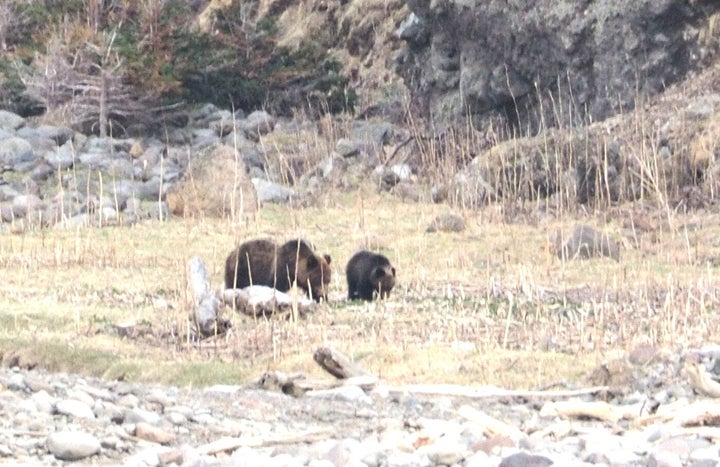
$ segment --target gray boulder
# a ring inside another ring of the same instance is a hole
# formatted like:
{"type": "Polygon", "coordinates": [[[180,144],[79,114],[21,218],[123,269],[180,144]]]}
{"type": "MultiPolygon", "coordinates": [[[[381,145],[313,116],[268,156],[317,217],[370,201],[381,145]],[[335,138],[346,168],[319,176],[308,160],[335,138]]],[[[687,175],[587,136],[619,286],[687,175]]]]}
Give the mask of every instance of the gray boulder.
{"type": "Polygon", "coordinates": [[[75,134],[75,132],[70,128],[62,126],[44,125],[40,125],[37,129],[39,136],[50,139],[54,141],[56,145],[61,146],[65,144],[66,142],[71,141],[75,134]]]}
{"type": "Polygon", "coordinates": [[[239,126],[246,134],[251,139],[256,140],[259,135],[263,135],[271,132],[275,127],[276,121],[274,117],[264,111],[254,111],[243,120],[239,122],[239,126]]]}
{"type": "Polygon", "coordinates": [[[462,217],[453,213],[447,213],[435,217],[426,230],[427,233],[444,232],[460,232],[466,229],[466,223],[462,217]]]}
{"type": "Polygon", "coordinates": [[[220,142],[220,138],[213,129],[206,128],[196,129],[192,131],[192,144],[193,148],[197,151],[217,144],[220,142]]]}
{"type": "Polygon", "coordinates": [[[254,177],[256,178],[252,178],[252,184],[254,185],[258,201],[262,203],[264,202],[275,203],[285,203],[297,196],[297,193],[293,190],[262,178],[254,177]]]}
{"type": "Polygon", "coordinates": [[[17,114],[4,110],[0,110],[0,129],[13,131],[18,129],[22,127],[25,123],[25,119],[17,114]]]}
{"type": "Polygon", "coordinates": [[[43,156],[46,162],[51,166],[57,169],[64,170],[71,168],[74,164],[75,156],[74,149],[71,142],[66,142],[66,143],[58,147],[51,151],[46,151],[43,156]]]}
{"type": "Polygon", "coordinates": [[[10,137],[10,138],[0,141],[0,165],[4,165],[13,167],[13,170],[21,171],[23,169],[15,166],[22,166],[24,163],[33,162],[36,156],[30,143],[23,139],[18,137],[10,137]]]}
{"type": "Polygon", "coordinates": [[[12,206],[14,216],[18,218],[26,217],[28,215],[32,212],[37,212],[45,209],[45,205],[41,199],[37,196],[32,194],[26,195],[19,195],[14,198],[12,206]]]}
{"type": "Polygon", "coordinates": [[[608,257],[618,261],[620,260],[620,249],[618,244],[608,236],[596,230],[589,226],[580,224],[575,226],[570,234],[566,235],[559,231],[552,234],[550,240],[551,246],[555,253],[561,260],[565,261],[573,259],[587,259],[595,257],[608,257]]]}
{"type": "Polygon", "coordinates": [[[99,440],[88,433],[80,432],[64,431],[52,433],[47,437],[46,444],[48,449],[52,455],[61,460],[72,461],[83,459],[98,453],[102,447],[99,440]]]}

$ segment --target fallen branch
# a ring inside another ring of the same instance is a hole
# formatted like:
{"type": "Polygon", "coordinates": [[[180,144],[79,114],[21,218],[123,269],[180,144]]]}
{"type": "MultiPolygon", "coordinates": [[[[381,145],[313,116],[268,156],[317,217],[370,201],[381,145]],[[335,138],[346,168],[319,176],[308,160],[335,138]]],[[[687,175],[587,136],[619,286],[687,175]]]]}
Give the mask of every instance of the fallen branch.
{"type": "Polygon", "coordinates": [[[720,427],[720,401],[712,399],[708,400],[699,400],[690,404],[679,402],[660,407],[655,415],[640,418],[635,421],[634,426],[644,426],[660,422],[664,423],[668,422],[681,427],[720,427]]]}
{"type": "Polygon", "coordinates": [[[474,399],[497,398],[502,397],[523,398],[527,399],[538,398],[564,398],[575,397],[594,394],[610,390],[609,386],[602,386],[570,390],[548,391],[537,391],[509,390],[500,388],[493,386],[473,387],[444,384],[436,385],[423,385],[389,386],[384,388],[389,392],[398,394],[407,393],[424,395],[465,397],[474,399]]]}
{"type": "Polygon", "coordinates": [[[682,428],[677,431],[673,433],[673,436],[688,436],[692,435],[710,440],[716,443],[720,440],[720,428],[716,427],[702,426],[695,426],[689,427],[682,428]]]}
{"type": "Polygon", "coordinates": [[[699,393],[710,397],[716,398],[720,398],[720,384],[712,379],[710,375],[699,362],[688,359],[685,361],[684,370],[689,377],[691,386],[699,393]]]}
{"type": "Polygon", "coordinates": [[[312,391],[333,389],[343,386],[357,386],[366,391],[372,390],[378,382],[377,378],[371,375],[358,376],[341,380],[322,380],[314,379],[309,381],[303,373],[287,374],[277,371],[265,373],[257,382],[258,386],[267,390],[277,390],[289,395],[297,397],[301,396],[308,392],[312,391]]]}
{"type": "Polygon", "coordinates": [[[488,437],[495,436],[504,436],[510,439],[516,444],[521,440],[527,437],[521,430],[511,425],[494,418],[468,405],[464,405],[458,409],[458,414],[468,420],[482,426],[484,435],[488,437]]]}
{"type": "Polygon", "coordinates": [[[558,416],[568,418],[592,418],[615,423],[622,419],[634,419],[640,416],[644,405],[643,403],[636,404],[629,406],[624,406],[612,405],[602,401],[590,401],[571,400],[569,401],[557,401],[545,403],[541,409],[539,414],[544,417],[553,416],[558,416]]]}
{"type": "Polygon", "coordinates": [[[213,455],[222,452],[230,452],[242,447],[258,448],[262,447],[308,443],[312,443],[327,439],[333,436],[332,432],[325,430],[318,430],[304,433],[294,434],[282,437],[264,439],[259,437],[253,436],[234,438],[222,438],[218,440],[198,447],[195,451],[200,455],[213,455]]]}
{"type": "Polygon", "coordinates": [[[371,374],[361,366],[353,362],[349,357],[338,351],[333,349],[323,347],[316,350],[313,356],[314,360],[326,371],[337,378],[344,379],[359,376],[370,376],[371,374]]]}

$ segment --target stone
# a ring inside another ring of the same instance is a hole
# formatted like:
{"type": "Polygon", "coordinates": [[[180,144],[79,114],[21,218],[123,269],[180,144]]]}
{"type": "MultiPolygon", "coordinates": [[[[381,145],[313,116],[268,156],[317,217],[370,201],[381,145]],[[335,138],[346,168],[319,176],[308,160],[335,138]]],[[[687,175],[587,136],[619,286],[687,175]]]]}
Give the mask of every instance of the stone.
{"type": "Polygon", "coordinates": [[[341,466],[348,465],[352,460],[357,458],[360,450],[360,443],[354,439],[347,438],[342,440],[337,443],[325,454],[324,458],[335,466],[341,466]]]}
{"type": "Polygon", "coordinates": [[[26,387],[26,381],[24,375],[20,373],[13,373],[4,383],[8,389],[15,391],[23,391],[26,387]]]}
{"type": "Polygon", "coordinates": [[[18,129],[22,127],[25,123],[25,119],[22,117],[12,112],[5,110],[0,110],[0,129],[13,131],[18,129]]]}
{"type": "Polygon", "coordinates": [[[91,407],[83,401],[68,399],[64,399],[56,402],[55,409],[58,413],[76,418],[94,419],[95,415],[91,407]]]}
{"type": "Polygon", "coordinates": [[[139,408],[134,408],[124,411],[124,422],[133,424],[144,423],[148,425],[153,425],[158,423],[160,419],[159,414],[151,411],[139,408]]]}
{"type": "Polygon", "coordinates": [[[460,463],[468,454],[467,446],[459,440],[450,438],[442,437],[444,438],[438,438],[432,443],[418,449],[419,452],[423,452],[434,465],[452,465],[460,463]]]}
{"type": "Polygon", "coordinates": [[[43,389],[32,394],[31,399],[34,404],[37,411],[49,414],[53,413],[56,401],[56,399],[43,389]]]}
{"type": "Polygon", "coordinates": [[[245,133],[248,137],[254,140],[258,138],[258,136],[272,132],[276,123],[275,118],[266,112],[261,110],[256,110],[250,114],[244,119],[239,121],[238,125],[245,133]]]}
{"type": "Polygon", "coordinates": [[[519,452],[506,457],[500,462],[499,467],[547,467],[553,464],[552,460],[546,457],[537,455],[533,455],[523,452],[519,452]]]}
{"type": "Polygon", "coordinates": [[[52,140],[58,146],[62,146],[73,139],[75,132],[70,128],[63,126],[45,125],[41,125],[36,128],[37,134],[41,137],[52,140]]]}
{"type": "Polygon", "coordinates": [[[96,454],[100,451],[101,447],[99,440],[95,437],[89,434],[81,432],[63,431],[49,434],[46,441],[47,448],[54,457],[60,460],[73,461],[81,460],[96,454]]]}
{"type": "Polygon", "coordinates": [[[341,158],[347,158],[357,156],[361,153],[362,149],[362,145],[360,142],[347,139],[348,138],[340,138],[336,143],[335,150],[341,158]]]}
{"type": "Polygon", "coordinates": [[[134,435],[142,439],[160,444],[171,444],[175,439],[175,435],[157,427],[144,422],[138,422],[135,426],[134,435]]]}
{"type": "Polygon", "coordinates": [[[272,203],[286,203],[297,196],[297,192],[281,185],[271,182],[262,178],[253,178],[251,180],[256,192],[258,201],[261,203],[267,202],[272,203]]]}
{"type": "Polygon", "coordinates": [[[459,215],[451,213],[445,213],[447,214],[440,215],[433,219],[433,220],[425,231],[429,233],[440,232],[460,232],[466,229],[466,225],[464,219],[459,215]]]}
{"type": "Polygon", "coordinates": [[[35,158],[34,152],[32,146],[24,139],[17,137],[11,137],[6,139],[0,140],[0,167],[4,165],[10,166],[17,171],[22,171],[16,169],[15,166],[25,163],[32,163],[35,158]]]}
{"type": "Polygon", "coordinates": [[[647,467],[681,467],[684,465],[682,461],[679,456],[675,453],[666,451],[659,451],[649,454],[648,460],[647,467]]]}
{"type": "Polygon", "coordinates": [[[550,241],[552,248],[558,257],[564,261],[578,258],[583,259],[587,259],[595,257],[610,257],[616,261],[620,261],[620,252],[619,245],[612,239],[608,236],[586,225],[576,225],[570,234],[566,236],[559,232],[557,232],[551,237],[550,241]]]}

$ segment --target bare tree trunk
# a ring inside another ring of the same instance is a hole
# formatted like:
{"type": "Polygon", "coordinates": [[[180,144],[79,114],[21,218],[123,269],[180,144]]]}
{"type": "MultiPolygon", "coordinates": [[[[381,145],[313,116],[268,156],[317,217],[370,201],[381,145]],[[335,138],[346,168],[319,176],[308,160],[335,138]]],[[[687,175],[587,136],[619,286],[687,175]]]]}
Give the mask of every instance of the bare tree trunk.
{"type": "Polygon", "coordinates": [[[99,136],[104,139],[107,135],[107,127],[108,117],[107,102],[108,92],[107,85],[108,83],[106,70],[104,68],[100,70],[101,81],[100,84],[99,111],[99,136]]]}
{"type": "Polygon", "coordinates": [[[88,19],[89,25],[94,34],[97,34],[100,28],[100,22],[102,10],[102,6],[103,0],[89,0],[88,5],[88,19]]]}
{"type": "Polygon", "coordinates": [[[218,322],[218,317],[219,301],[217,297],[210,287],[207,277],[206,269],[199,257],[195,256],[188,262],[188,281],[191,287],[193,295],[195,308],[194,311],[194,317],[201,334],[206,337],[214,335],[224,330],[224,324],[218,322]]]}

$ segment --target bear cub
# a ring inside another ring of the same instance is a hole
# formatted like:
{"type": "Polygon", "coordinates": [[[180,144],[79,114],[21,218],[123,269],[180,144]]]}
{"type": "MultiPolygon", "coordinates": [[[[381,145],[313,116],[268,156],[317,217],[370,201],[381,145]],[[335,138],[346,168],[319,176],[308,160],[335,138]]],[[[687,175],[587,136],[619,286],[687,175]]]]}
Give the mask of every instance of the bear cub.
{"type": "Polygon", "coordinates": [[[271,287],[283,292],[287,292],[295,282],[309,296],[317,301],[321,299],[327,300],[328,286],[331,278],[330,255],[318,255],[311,244],[304,240],[298,239],[291,240],[282,245],[278,245],[274,241],[267,239],[254,239],[241,244],[228,255],[225,266],[225,288],[243,288],[252,285],[261,285],[271,287]]]}
{"type": "Polygon", "coordinates": [[[396,271],[388,259],[383,255],[364,250],[362,250],[353,255],[349,261],[346,268],[346,272],[348,287],[348,297],[350,300],[361,299],[368,301],[372,301],[375,295],[381,298],[387,298],[395,284],[396,280],[396,271]]]}

